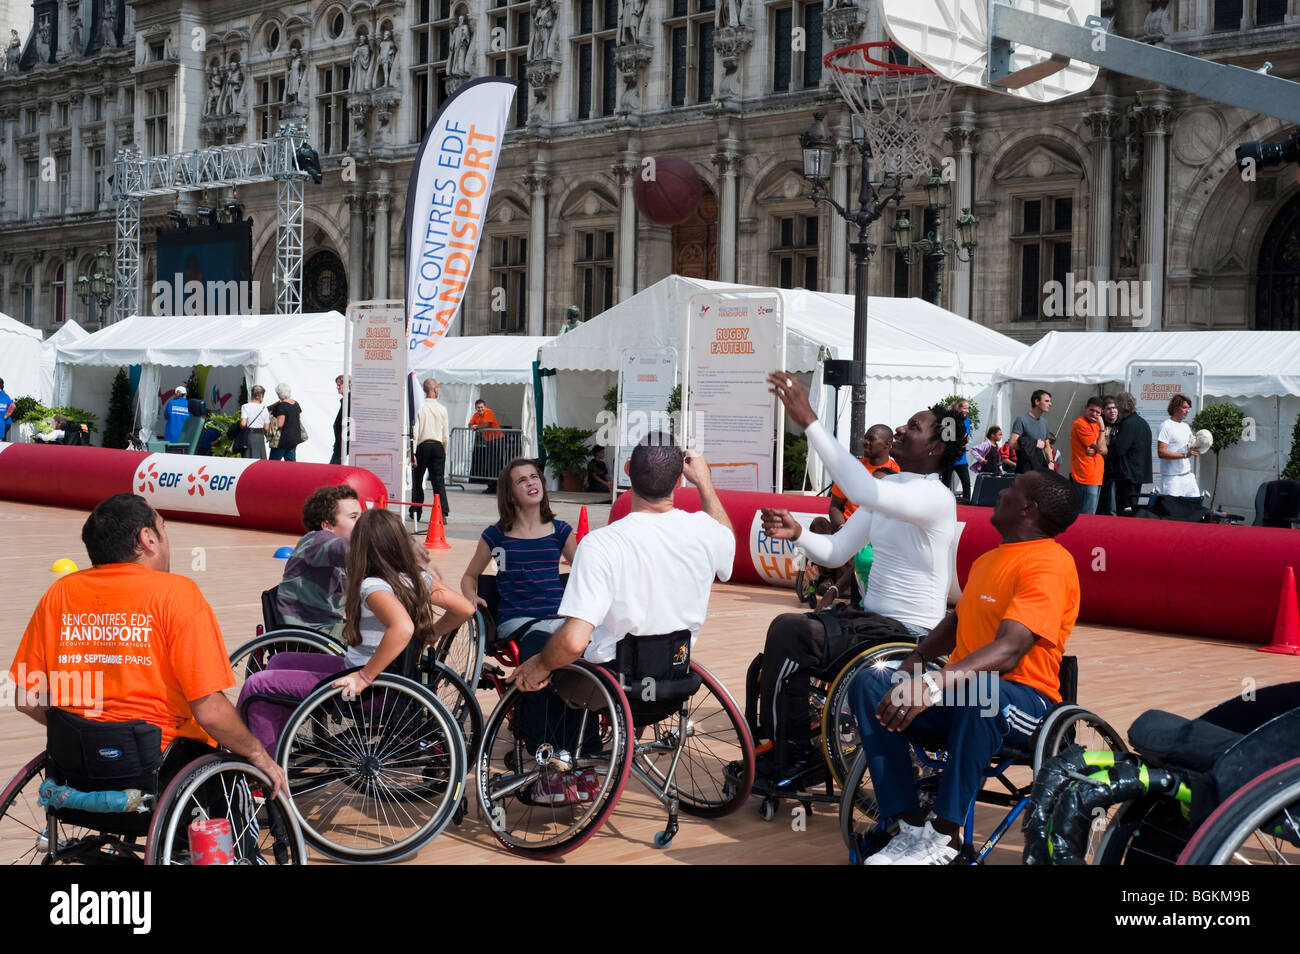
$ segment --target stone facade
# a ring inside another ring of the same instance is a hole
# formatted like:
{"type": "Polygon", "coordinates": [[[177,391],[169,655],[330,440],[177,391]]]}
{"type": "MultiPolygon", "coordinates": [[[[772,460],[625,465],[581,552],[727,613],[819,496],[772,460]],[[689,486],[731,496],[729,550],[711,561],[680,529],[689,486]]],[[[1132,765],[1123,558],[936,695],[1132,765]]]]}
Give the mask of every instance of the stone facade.
{"type": "MultiPolygon", "coordinates": [[[[272,3],[255,0],[35,0],[30,28],[6,49],[0,89],[0,311],[51,330],[65,317],[95,324],[105,317],[76,294],[75,279],[113,238],[112,156],[125,145],[156,153],[264,138],[285,122],[304,122],[326,172],[323,185],[306,184],[304,303],[402,295],[405,187],[420,136],[447,96],[471,77],[496,74],[519,78],[521,90],[460,332],[555,333],[574,302],[589,316],[676,270],[740,283],[852,291],[845,227],[826,207],[812,208],[800,170],[798,137],[820,110],[837,144],[829,192],[843,202],[858,195],[858,154],[847,146],[852,118],[819,65],[820,51],[883,37],[874,4],[860,0],[372,0],[272,3]],[[655,226],[633,208],[633,192],[648,157],[690,160],[706,188],[701,214],[676,227],[655,226]]],[[[1280,121],[1103,71],[1089,93],[1044,106],[960,88],[931,145],[934,161],[956,171],[940,232],[952,234],[952,215],[968,204],[981,220],[975,261],[898,263],[888,216],[873,228],[872,294],[927,296],[990,327],[1030,342],[1049,330],[1131,329],[1128,314],[1042,315],[1043,283],[1066,270],[1077,280],[1151,282],[1152,328],[1268,328],[1257,307],[1265,235],[1300,197],[1295,165],[1260,170],[1256,181],[1244,183],[1232,160],[1237,142],[1284,134],[1280,121]]],[[[1117,32],[1194,54],[1300,79],[1300,0],[1287,0],[1281,23],[1266,0],[1244,0],[1235,29],[1216,29],[1216,0],[1143,0],[1113,5],[1117,32]]],[[[275,192],[266,184],[145,202],[142,234],[145,290],[153,279],[154,233],[169,212],[238,201],[253,220],[253,278],[274,288],[275,192]]],[[[916,226],[925,221],[925,192],[917,186],[903,204],[916,226]]]]}

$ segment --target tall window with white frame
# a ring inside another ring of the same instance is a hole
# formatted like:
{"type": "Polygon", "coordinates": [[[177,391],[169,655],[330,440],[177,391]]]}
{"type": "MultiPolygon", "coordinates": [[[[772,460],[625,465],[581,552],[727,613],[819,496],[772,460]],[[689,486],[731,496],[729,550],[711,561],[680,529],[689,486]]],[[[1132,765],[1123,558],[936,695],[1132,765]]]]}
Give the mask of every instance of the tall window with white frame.
{"type": "Polygon", "coordinates": [[[822,76],[823,2],[797,2],[770,8],[772,45],[772,92],[782,92],[819,88],[822,76]]]}
{"type": "Polygon", "coordinates": [[[525,329],[527,318],[527,237],[523,234],[493,234],[489,239],[491,244],[490,291],[490,308],[494,318],[489,329],[494,332],[521,333],[525,329]]]}
{"type": "Polygon", "coordinates": [[[39,208],[39,161],[32,159],[24,161],[24,175],[26,186],[26,206],[28,218],[36,218],[39,208]]]}
{"type": "Polygon", "coordinates": [[[321,68],[317,87],[318,125],[320,132],[319,151],[321,155],[333,155],[345,151],[348,141],[348,120],[347,97],[350,81],[350,66],[344,62],[321,68]]]}
{"type": "MultiPolygon", "coordinates": [[[[416,4],[411,46],[413,63],[411,70],[413,97],[411,113],[414,125],[412,132],[413,140],[419,142],[448,95],[446,87],[446,71],[450,54],[450,39],[458,18],[453,12],[451,0],[419,0],[416,4]]],[[[461,6],[455,12],[468,14],[468,8],[461,6]]]]}
{"type": "Polygon", "coordinates": [[[71,153],[59,153],[56,158],[57,175],[59,196],[59,214],[65,214],[69,211],[71,203],[71,153]]]}
{"type": "Polygon", "coordinates": [[[92,198],[92,210],[98,210],[102,204],[105,196],[105,183],[104,160],[105,152],[102,147],[90,148],[90,163],[92,174],[93,193],[92,198]]]}
{"type": "Polygon", "coordinates": [[[772,267],[772,282],[777,287],[788,289],[797,288],[818,290],[819,217],[815,214],[777,213],[771,218],[772,238],[771,253],[772,267]]]}
{"type": "Polygon", "coordinates": [[[575,75],[575,117],[580,120],[613,115],[617,101],[617,71],[615,63],[616,32],[620,0],[576,0],[573,62],[576,66],[575,75]]]}
{"type": "Polygon", "coordinates": [[[673,107],[711,102],[714,92],[714,55],[713,40],[716,0],[665,0],[667,11],[664,21],[669,70],[669,102],[673,107]]]}
{"type": "Polygon", "coordinates": [[[169,91],[167,87],[156,87],[145,91],[146,110],[145,115],[145,138],[148,154],[152,156],[164,155],[169,152],[168,124],[169,120],[169,91]]]}
{"type": "Polygon", "coordinates": [[[529,101],[526,67],[531,25],[529,0],[486,0],[491,7],[488,19],[489,36],[485,39],[491,75],[513,77],[522,85],[515,97],[515,108],[509,128],[523,127],[527,121],[529,101]]]}
{"type": "Polygon", "coordinates": [[[66,280],[66,266],[61,261],[56,268],[51,284],[52,296],[54,307],[54,322],[59,323],[66,321],[66,293],[67,289],[66,280]]]}
{"type": "Polygon", "coordinates": [[[255,120],[258,138],[267,139],[275,135],[278,131],[286,87],[286,79],[284,74],[275,74],[259,78],[256,85],[257,93],[257,104],[255,108],[255,120]]]}
{"type": "Polygon", "coordinates": [[[611,228],[577,233],[577,254],[575,259],[576,285],[582,297],[582,313],[584,318],[589,318],[612,307],[614,300],[614,246],[615,232],[611,228]]]}
{"type": "Polygon", "coordinates": [[[1011,236],[1017,266],[1014,273],[1017,282],[1015,320],[1030,321],[1046,318],[1064,318],[1068,315],[1045,315],[1043,306],[1048,294],[1046,284],[1052,280],[1064,286],[1071,266],[1073,197],[1069,195],[1036,195],[1016,199],[1018,231],[1011,236]]]}

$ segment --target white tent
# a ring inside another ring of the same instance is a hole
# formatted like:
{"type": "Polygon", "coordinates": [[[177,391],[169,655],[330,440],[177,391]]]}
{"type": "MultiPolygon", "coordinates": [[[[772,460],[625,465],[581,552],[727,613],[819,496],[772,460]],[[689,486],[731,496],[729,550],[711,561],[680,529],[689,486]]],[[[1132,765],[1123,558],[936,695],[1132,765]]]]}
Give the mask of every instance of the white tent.
{"type": "Polygon", "coordinates": [[[39,399],[47,406],[57,406],[54,383],[57,349],[60,345],[70,345],[89,337],[90,332],[85,331],[75,320],[67,320],[61,328],[43,342],[41,346],[39,399]]]}
{"type": "MultiPolygon", "coordinates": [[[[992,374],[1027,350],[1026,345],[923,300],[871,297],[868,309],[867,423],[903,424],[911,414],[951,393],[962,393],[978,402],[988,420],[994,397],[992,374]]],[[[593,427],[593,410],[603,408],[602,394],[616,383],[616,369],[623,348],[682,348],[686,300],[694,292],[737,287],[715,282],[669,276],[541,348],[538,358],[542,368],[554,369],[558,374],[544,379],[544,422],[593,427]]],[[[786,292],[787,370],[811,374],[810,395],[821,419],[834,417],[834,394],[821,386],[821,360],[826,357],[852,359],[854,296],[792,289],[786,292]]],[[[849,446],[850,401],[847,389],[840,392],[838,403],[838,437],[849,446]]],[[[822,486],[820,464],[810,457],[810,475],[814,487],[822,486]]],[[[684,356],[679,356],[679,368],[685,368],[684,356]]]]}
{"type": "MultiPolygon", "coordinates": [[[[95,408],[80,393],[81,369],[143,365],[136,398],[137,424],[153,434],[161,408],[159,397],[184,380],[192,366],[207,365],[215,369],[237,369],[233,378],[208,379],[219,400],[207,402],[212,410],[236,411],[239,377],[249,388],[258,383],[267,388],[267,403],[274,403],[274,387],[282,382],[291,386],[293,399],[299,402],[310,439],[298,449],[299,461],[327,463],[333,448],[333,422],[340,404],[334,378],[344,371],[345,318],[337,312],[301,315],[148,317],[134,316],[108,326],[79,342],[57,347],[56,390],[87,409],[95,408]]],[[[107,407],[107,393],[99,397],[98,406],[107,407]]]]}
{"type": "Polygon", "coordinates": [[[42,332],[0,313],[0,377],[5,383],[5,391],[13,398],[24,396],[41,397],[41,354],[42,332]]]}
{"type": "MultiPolygon", "coordinates": [[[[1004,407],[1009,409],[1005,423],[1028,407],[1030,393],[1040,387],[1053,391],[1053,408],[1049,415],[1062,455],[1062,472],[1068,472],[1068,427],[1079,415],[1089,395],[1114,394],[1126,387],[1126,370],[1130,362],[1196,360],[1203,366],[1205,403],[1231,403],[1255,422],[1255,438],[1225,450],[1223,471],[1219,478],[1217,504],[1253,515],[1254,494],[1260,483],[1277,478],[1289,455],[1292,430],[1300,409],[1300,335],[1294,332],[1221,330],[1199,332],[1049,333],[995,376],[1004,407]]],[[[1214,485],[1217,455],[1209,454],[1200,462],[1199,479],[1203,492],[1214,485]]]]}
{"type": "Polygon", "coordinates": [[[473,413],[474,403],[481,398],[495,413],[502,427],[522,429],[525,453],[531,456],[537,455],[533,371],[533,365],[540,347],[551,341],[551,337],[501,335],[495,336],[445,337],[438,339],[432,353],[418,373],[419,380],[435,377],[441,385],[440,399],[447,408],[451,427],[465,427],[473,413]]]}

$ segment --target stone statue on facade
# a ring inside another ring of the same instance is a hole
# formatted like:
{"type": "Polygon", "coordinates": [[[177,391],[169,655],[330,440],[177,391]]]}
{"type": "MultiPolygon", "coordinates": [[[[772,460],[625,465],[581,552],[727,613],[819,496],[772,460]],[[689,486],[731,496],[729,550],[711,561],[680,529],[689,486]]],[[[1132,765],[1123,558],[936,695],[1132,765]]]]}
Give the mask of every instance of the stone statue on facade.
{"type": "Polygon", "coordinates": [[[11,29],[11,35],[7,50],[5,63],[7,72],[11,73],[15,73],[19,71],[22,46],[21,40],[18,33],[15,29],[11,29]]]}
{"type": "Polygon", "coordinates": [[[715,26],[719,28],[739,26],[743,24],[744,0],[718,0],[715,17],[715,26]]]}
{"type": "Polygon", "coordinates": [[[619,10],[617,33],[617,45],[634,45],[640,43],[640,28],[646,10],[647,0],[622,0],[619,10]]]}
{"type": "Polygon", "coordinates": [[[549,59],[550,42],[557,20],[557,14],[555,0],[535,0],[533,10],[532,33],[528,56],[530,60],[549,59]]]}
{"type": "Polygon", "coordinates": [[[238,112],[242,106],[242,94],[244,79],[241,65],[237,57],[232,56],[225,72],[224,107],[221,113],[228,115],[238,112]]]}
{"type": "Polygon", "coordinates": [[[369,82],[372,60],[368,37],[363,33],[357,33],[356,44],[351,58],[352,62],[351,87],[352,92],[365,92],[369,87],[369,82]]]}
{"type": "Polygon", "coordinates": [[[104,7],[102,23],[103,31],[103,49],[109,49],[119,48],[117,37],[117,8],[116,0],[106,0],[104,7]]]}
{"type": "Polygon", "coordinates": [[[70,48],[69,52],[71,56],[78,58],[82,55],[84,51],[83,34],[84,24],[79,14],[73,17],[70,28],[70,48]]]}
{"type": "Polygon", "coordinates": [[[1141,222],[1141,205],[1135,190],[1125,190],[1119,214],[1120,238],[1119,263],[1122,268],[1136,268],[1138,264],[1138,252],[1141,222]]]}
{"type": "Polygon", "coordinates": [[[51,54],[50,22],[48,16],[41,20],[38,28],[37,39],[38,62],[42,64],[49,63],[51,54]]]}
{"type": "Polygon", "coordinates": [[[214,59],[210,65],[207,81],[207,94],[204,111],[204,115],[219,115],[223,104],[224,82],[224,74],[218,61],[214,59]]]}
{"type": "Polygon", "coordinates": [[[378,43],[373,88],[378,89],[394,86],[392,73],[396,57],[396,46],[391,30],[385,30],[378,43]]]}
{"type": "Polygon", "coordinates": [[[285,94],[285,103],[292,103],[300,102],[304,97],[304,84],[306,77],[306,65],[301,49],[295,46],[292,50],[288,71],[285,94]]]}
{"type": "Polygon", "coordinates": [[[461,13],[456,27],[453,31],[450,40],[450,47],[448,65],[448,74],[455,76],[468,76],[470,72],[470,59],[472,40],[472,30],[465,15],[461,13]]]}

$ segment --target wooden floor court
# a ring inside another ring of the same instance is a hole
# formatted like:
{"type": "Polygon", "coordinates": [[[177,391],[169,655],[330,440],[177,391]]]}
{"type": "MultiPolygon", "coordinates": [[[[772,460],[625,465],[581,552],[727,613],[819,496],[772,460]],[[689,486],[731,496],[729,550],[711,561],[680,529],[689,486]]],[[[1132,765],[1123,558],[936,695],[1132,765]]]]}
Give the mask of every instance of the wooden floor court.
{"type": "MultiPolygon", "coordinates": [[[[1140,712],[1157,707],[1191,717],[1247,688],[1300,679],[1300,658],[1259,653],[1246,644],[1079,625],[1066,648],[1080,661],[1080,701],[1123,733],[1140,712]]],[[[842,864],[846,859],[833,806],[818,806],[798,831],[787,802],[771,823],[758,818],[758,799],[730,817],[712,821],[682,817],[681,828],[670,850],[656,850],[650,840],[663,827],[664,811],[631,780],[607,826],[582,847],[557,863],[842,864]]],[[[260,592],[278,582],[284,563],[272,556],[277,548],[295,541],[288,535],[168,521],[173,571],[194,578],[215,610],[229,650],[252,637],[261,618],[260,592]]],[[[0,659],[7,669],[37,600],[54,579],[49,566],[63,556],[87,566],[79,535],[85,512],[0,501],[0,659]]],[[[791,591],[766,587],[715,584],[707,622],[695,653],[743,704],[745,669],[762,646],[766,625],[777,613],[799,611],[791,591]]],[[[525,863],[501,850],[474,810],[460,827],[452,826],[420,853],[415,863],[525,863]]],[[[0,711],[0,785],[43,746],[43,730],[14,710],[0,711]]],[[[458,580],[474,549],[470,533],[451,533],[451,550],[433,551],[435,563],[448,580],[458,580]]],[[[1022,842],[1017,824],[990,858],[993,863],[1018,864],[1022,842]]],[[[987,835],[1001,817],[1000,809],[981,809],[977,835],[987,835]]],[[[1186,581],[1189,607],[1206,595],[1206,581],[1186,581]]],[[[557,508],[560,516],[576,523],[576,507],[557,508]]]]}

